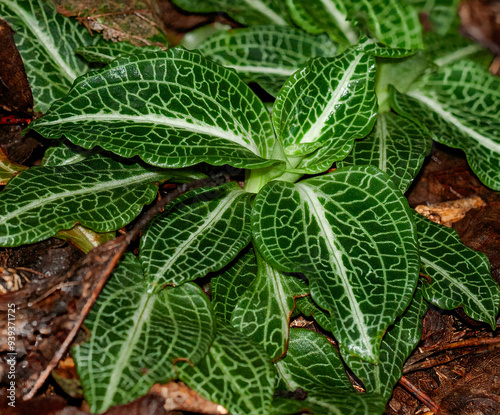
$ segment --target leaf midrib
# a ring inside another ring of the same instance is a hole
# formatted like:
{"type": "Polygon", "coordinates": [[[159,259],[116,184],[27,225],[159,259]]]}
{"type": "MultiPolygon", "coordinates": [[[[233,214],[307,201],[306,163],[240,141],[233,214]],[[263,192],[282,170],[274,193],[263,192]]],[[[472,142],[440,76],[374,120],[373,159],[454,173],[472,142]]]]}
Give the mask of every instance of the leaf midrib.
{"type": "Polygon", "coordinates": [[[188,123],[183,119],[170,117],[163,115],[154,114],[140,115],[132,115],[112,114],[98,113],[96,114],[84,114],[71,116],[60,119],[56,119],[53,121],[45,121],[40,123],[41,126],[46,126],[84,121],[94,122],[107,121],[122,121],[131,122],[135,124],[147,124],[164,125],[162,126],[177,128],[194,133],[205,134],[212,136],[238,144],[246,148],[257,156],[261,157],[259,150],[254,141],[245,137],[248,141],[248,144],[243,138],[244,136],[235,135],[233,131],[227,131],[219,127],[199,122],[188,123]]]}
{"type": "Polygon", "coordinates": [[[106,393],[102,402],[102,408],[107,408],[111,406],[119,382],[122,378],[122,373],[130,359],[135,347],[139,340],[143,325],[146,323],[147,317],[151,315],[151,311],[154,305],[151,294],[143,293],[140,304],[131,319],[135,323],[139,322],[139,324],[133,324],[129,330],[120,350],[119,357],[116,362],[110,375],[110,381],[106,393]]]}
{"type": "Polygon", "coordinates": [[[470,291],[468,289],[465,285],[460,282],[458,278],[452,278],[446,270],[430,260],[425,257],[421,254],[421,262],[426,266],[433,269],[439,273],[440,273],[442,277],[452,284],[458,286],[462,292],[462,293],[466,293],[468,297],[472,298],[474,303],[479,309],[483,311],[485,317],[491,315],[486,308],[482,305],[482,300],[470,291]]]}
{"type": "MultiPolygon", "coordinates": [[[[21,20],[25,23],[25,27],[30,31],[34,33],[39,42],[38,42],[52,58],[57,64],[62,71],[59,71],[62,75],[72,83],[74,79],[78,76],[66,63],[62,57],[58,52],[58,49],[51,38],[45,34],[38,24],[38,22],[34,19],[23,9],[16,4],[8,0],[3,0],[7,6],[14,10],[21,20]]],[[[45,10],[41,11],[45,14],[45,10]]]]}
{"type": "Polygon", "coordinates": [[[485,147],[489,150],[496,153],[500,153],[500,143],[498,143],[486,136],[465,125],[439,102],[417,91],[412,91],[407,94],[424,104],[441,117],[454,128],[459,130],[473,138],[481,145],[485,147]]]}
{"type": "Polygon", "coordinates": [[[337,265],[337,274],[340,278],[350,305],[351,310],[354,323],[358,329],[361,336],[361,340],[366,347],[370,347],[371,344],[370,337],[367,332],[367,328],[363,318],[363,314],[360,309],[349,280],[348,272],[343,263],[342,258],[342,253],[348,257],[346,253],[337,247],[335,235],[333,233],[330,225],[325,216],[324,210],[317,198],[309,188],[299,183],[296,186],[304,201],[309,205],[314,217],[317,218],[317,222],[320,229],[319,234],[323,236],[326,245],[331,257],[337,265]]]}
{"type": "Polygon", "coordinates": [[[275,23],[279,25],[286,26],[287,22],[280,16],[266,5],[260,0],[244,0],[250,7],[260,12],[262,15],[267,17],[275,23]]]}
{"type": "Polygon", "coordinates": [[[327,127],[326,120],[330,117],[332,112],[341,99],[347,88],[347,86],[355,72],[358,65],[364,55],[362,54],[357,54],[353,61],[351,61],[348,67],[344,72],[340,81],[333,91],[331,97],[321,112],[321,114],[302,137],[298,141],[299,144],[311,143],[318,139],[321,135],[326,125],[327,127]]]}
{"type": "Polygon", "coordinates": [[[21,215],[29,211],[57,200],[71,196],[71,197],[108,190],[116,189],[116,188],[138,184],[144,182],[145,184],[150,180],[146,180],[150,178],[152,183],[157,178],[161,177],[157,172],[150,172],[137,176],[133,176],[123,179],[97,183],[97,184],[90,187],[85,187],[78,190],[68,190],[45,197],[40,197],[0,218],[5,222],[15,217],[21,215]]]}
{"type": "Polygon", "coordinates": [[[161,278],[162,278],[171,267],[176,259],[184,253],[185,248],[191,244],[194,240],[208,228],[209,228],[214,221],[225,213],[226,210],[232,207],[232,202],[241,195],[245,193],[244,191],[236,190],[225,199],[227,200],[222,200],[218,206],[206,217],[204,222],[194,231],[190,232],[190,237],[176,247],[175,251],[171,254],[170,258],[166,261],[162,267],[157,269],[154,273],[156,277],[149,285],[156,286],[161,278]]]}

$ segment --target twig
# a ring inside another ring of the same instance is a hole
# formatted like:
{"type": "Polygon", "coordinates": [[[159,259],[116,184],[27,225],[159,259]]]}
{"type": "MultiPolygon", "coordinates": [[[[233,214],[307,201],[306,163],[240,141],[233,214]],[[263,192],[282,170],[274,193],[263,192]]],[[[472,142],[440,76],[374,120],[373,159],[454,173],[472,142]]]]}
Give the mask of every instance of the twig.
{"type": "Polygon", "coordinates": [[[411,383],[405,376],[402,376],[398,383],[402,386],[409,392],[413,395],[421,402],[427,406],[433,413],[437,414],[439,410],[439,406],[424,392],[411,383]]]}
{"type": "Polygon", "coordinates": [[[500,338],[483,338],[477,339],[473,338],[461,342],[457,342],[446,345],[440,349],[428,352],[419,356],[420,358],[413,363],[405,365],[403,372],[405,374],[426,369],[448,363],[463,356],[480,354],[500,348],[500,338]],[[446,352],[428,360],[423,360],[432,355],[441,352],[446,352]],[[464,350],[455,350],[457,349],[466,349],[464,350]]]}
{"type": "MultiPolygon", "coordinates": [[[[139,234],[143,228],[155,215],[163,210],[165,206],[181,195],[191,190],[204,187],[213,187],[222,184],[229,179],[226,175],[220,174],[207,179],[196,180],[190,183],[180,185],[152,207],[142,216],[128,233],[91,250],[81,261],[82,266],[88,262],[92,262],[93,258],[104,257],[106,265],[97,278],[97,282],[89,298],[86,302],[72,328],[68,335],[60,346],[47,366],[40,374],[32,389],[24,396],[24,400],[32,399],[38,390],[45,382],[48,377],[63,356],[75,337],[79,329],[96,300],[111,273],[128,246],[139,234]]],[[[65,279],[68,279],[76,270],[72,270],[71,274],[65,279]]]]}
{"type": "Polygon", "coordinates": [[[472,338],[462,341],[445,344],[444,346],[438,347],[434,349],[430,349],[426,350],[420,354],[414,355],[405,363],[410,366],[432,355],[448,350],[460,348],[464,348],[482,346],[492,344],[500,343],[500,337],[495,337],[491,338],[472,338]]]}

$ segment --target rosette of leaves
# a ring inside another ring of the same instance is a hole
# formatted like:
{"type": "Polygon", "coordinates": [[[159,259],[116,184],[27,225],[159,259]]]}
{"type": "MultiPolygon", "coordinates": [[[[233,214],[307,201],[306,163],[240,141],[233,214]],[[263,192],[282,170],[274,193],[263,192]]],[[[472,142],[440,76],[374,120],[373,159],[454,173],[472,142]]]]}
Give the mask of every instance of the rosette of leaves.
{"type": "MultiPolygon", "coordinates": [[[[86,397],[95,413],[142,395],[152,383],[180,378],[203,396],[224,406],[233,414],[290,414],[306,410],[321,413],[381,414],[406,358],[419,340],[421,319],[429,302],[448,309],[462,306],[469,316],[494,326],[500,298],[484,257],[461,245],[456,236],[413,215],[403,194],[419,170],[434,138],[466,150],[473,147],[480,150],[470,156],[481,179],[498,190],[498,119],[492,115],[500,108],[500,99],[494,90],[484,90],[480,100],[481,83],[496,86],[494,79],[472,62],[438,68],[428,59],[412,53],[423,45],[416,15],[418,2],[321,1],[332,15],[311,27],[304,1],[205,1],[203,11],[224,11],[252,27],[267,9],[282,27],[294,20],[310,33],[331,35],[350,27],[336,53],[320,51],[317,38],[298,29],[269,28],[273,36],[254,36],[249,28],[234,42],[219,33],[212,43],[240,46],[250,38],[253,50],[258,39],[280,46],[279,35],[288,37],[283,47],[290,47],[290,35],[312,42],[301,64],[284,82],[270,111],[248,86],[231,65],[248,66],[249,53],[240,62],[217,60],[207,47],[200,52],[176,48],[165,51],[134,51],[78,78],[67,95],[55,102],[48,113],[29,127],[48,139],[68,138],[72,145],[55,150],[46,158],[61,164],[30,169],[13,178],[0,195],[0,222],[3,228],[2,244],[8,246],[41,240],[77,222],[98,231],[115,229],[134,218],[142,205],[151,201],[161,180],[185,181],[195,177],[199,163],[247,170],[244,188],[235,183],[188,192],[150,222],[141,237],[139,258],[127,257],[115,272],[86,323],[91,333],[91,341],[73,350],[86,397]],[[321,335],[289,331],[289,321],[301,296],[301,311],[315,317],[338,341],[341,357],[321,335]],[[367,394],[359,395],[348,383],[341,358],[364,383],[367,394]],[[309,392],[304,402],[272,397],[275,391],[290,392],[299,387],[309,392]],[[211,302],[195,283],[211,279],[211,302]],[[124,197],[136,207],[115,218],[124,197]],[[103,184],[88,185],[77,178],[94,174],[103,184]],[[470,101],[480,113],[481,123],[470,119],[470,101]],[[431,284],[418,286],[420,270],[430,277],[431,284]],[[86,155],[91,149],[105,149],[104,155],[86,155]],[[111,166],[112,178],[104,173],[104,165],[111,166]],[[60,186],[54,176],[65,178],[60,186]],[[75,157],[73,145],[81,147],[75,157]],[[79,160],[70,165],[64,159],[79,160]]],[[[188,10],[201,3],[186,1],[177,2],[188,10]]],[[[223,51],[232,58],[236,49],[223,51]]]]}

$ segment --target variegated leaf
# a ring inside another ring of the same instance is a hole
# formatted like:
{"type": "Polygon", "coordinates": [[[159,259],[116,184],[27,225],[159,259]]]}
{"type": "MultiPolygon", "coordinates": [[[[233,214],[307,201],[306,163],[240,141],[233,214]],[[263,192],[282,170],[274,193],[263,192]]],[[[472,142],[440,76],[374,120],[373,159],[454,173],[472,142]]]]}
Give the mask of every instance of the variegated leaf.
{"type": "Polygon", "coordinates": [[[353,50],[333,58],[317,58],[312,60],[308,66],[297,72],[286,82],[279,94],[273,109],[273,120],[278,137],[282,143],[287,156],[296,158],[295,169],[302,172],[324,172],[323,164],[318,169],[318,158],[325,157],[331,165],[335,161],[343,159],[350,151],[355,138],[364,137],[372,128],[377,107],[375,92],[375,61],[373,57],[353,50]],[[312,152],[319,148],[316,154],[312,152]]]}
{"type": "Polygon", "coordinates": [[[96,71],[78,79],[71,91],[65,98],[56,102],[49,113],[31,124],[31,128],[48,138],[60,138],[63,134],[74,143],[88,149],[97,145],[124,157],[131,157],[137,155],[150,164],[162,167],[187,167],[204,161],[216,165],[229,163],[236,167],[253,168],[271,166],[275,141],[268,112],[260,100],[238,77],[235,73],[203,58],[200,54],[179,48],[175,48],[164,52],[152,52],[117,59],[100,71],[96,71]]]}
{"type": "Polygon", "coordinates": [[[344,353],[351,353],[374,363],[378,361],[380,343],[384,332],[404,310],[410,302],[417,280],[420,266],[415,226],[407,202],[386,174],[371,166],[357,166],[337,170],[330,174],[305,180],[296,184],[274,181],[265,186],[257,196],[252,214],[253,233],[257,248],[269,262],[279,270],[287,272],[302,272],[309,280],[312,297],[317,304],[332,314],[333,333],[344,353]]]}
{"type": "Polygon", "coordinates": [[[358,39],[358,32],[355,26],[350,20],[354,17],[350,14],[348,9],[349,3],[341,0],[319,0],[315,1],[301,0],[285,0],[291,16],[295,23],[296,23],[305,30],[313,34],[326,33],[334,40],[345,45],[351,45],[356,43],[358,39]]]}
{"type": "Polygon", "coordinates": [[[347,393],[344,391],[330,391],[326,391],[309,393],[306,399],[301,401],[283,398],[274,399],[270,415],[295,415],[306,411],[310,413],[318,415],[322,414],[343,415],[382,415],[385,411],[386,401],[379,395],[367,393],[358,393],[354,391],[347,393]]]}
{"type": "Polygon", "coordinates": [[[278,386],[285,387],[286,390],[293,391],[300,387],[307,392],[312,392],[316,390],[343,390],[347,392],[354,392],[352,385],[346,373],[341,359],[338,353],[326,337],[313,331],[305,329],[294,328],[290,330],[290,336],[287,354],[284,358],[275,363],[278,376],[278,386]]]}
{"type": "Polygon", "coordinates": [[[56,142],[53,146],[48,148],[45,152],[42,161],[42,165],[47,166],[57,166],[77,163],[84,160],[89,157],[96,154],[99,150],[97,148],[92,150],[87,150],[73,144],[66,140],[62,140],[60,142],[56,142]]]}
{"type": "Polygon", "coordinates": [[[75,20],[66,18],[56,12],[55,8],[48,1],[38,0],[1,0],[0,5],[0,17],[8,22],[16,32],[14,38],[24,63],[33,94],[35,110],[45,112],[55,100],[62,97],[67,93],[76,77],[84,74],[88,69],[88,65],[74,54],[74,48],[90,45],[97,41],[99,37],[92,37],[84,27],[79,25],[75,20]]]}
{"type": "Polygon", "coordinates": [[[175,288],[169,287],[153,295],[143,277],[140,262],[130,253],[117,267],[86,320],[85,325],[90,333],[90,339],[72,350],[86,399],[93,413],[101,413],[113,405],[125,404],[145,394],[155,382],[164,383],[176,377],[174,366],[176,360],[181,359],[196,363],[207,353],[214,336],[214,323],[208,298],[199,287],[193,284],[187,284],[175,288]]]}
{"type": "Polygon", "coordinates": [[[150,203],[158,192],[154,182],[176,176],[176,171],[164,171],[144,167],[138,164],[125,164],[99,156],[95,156],[72,165],[33,167],[11,180],[0,194],[0,246],[15,246],[40,241],[56,234],[59,230],[72,228],[76,222],[101,233],[116,230],[131,222],[140,212],[144,205],[150,203]]]}
{"type": "Polygon", "coordinates": [[[407,57],[413,55],[416,51],[409,49],[399,48],[395,48],[389,47],[385,45],[377,40],[366,35],[361,35],[359,40],[357,44],[355,45],[355,49],[372,56],[383,58],[388,58],[393,59],[407,57]]]}
{"type": "Polygon", "coordinates": [[[330,314],[326,311],[319,308],[309,296],[305,297],[301,297],[296,300],[296,307],[298,311],[302,314],[307,317],[313,317],[317,324],[318,324],[325,330],[331,332],[334,330],[330,314]]]}
{"type": "Polygon", "coordinates": [[[375,365],[362,360],[354,356],[347,354],[343,356],[348,366],[363,383],[367,392],[380,394],[386,401],[390,398],[393,392],[393,388],[401,377],[403,365],[420,340],[422,331],[423,318],[428,308],[428,304],[423,298],[421,289],[417,289],[414,297],[409,307],[405,312],[386,333],[381,344],[380,360],[379,364],[375,365]]]}
{"type": "Polygon", "coordinates": [[[486,322],[495,330],[500,300],[500,293],[498,285],[491,276],[490,269],[490,263],[484,254],[472,250],[462,244],[456,231],[452,229],[434,223],[415,212],[420,246],[420,253],[422,265],[422,272],[429,277],[430,281],[423,283],[423,294],[428,301],[441,308],[450,310],[462,306],[467,315],[474,319],[486,322]]]}
{"type": "Polygon", "coordinates": [[[250,215],[251,210],[250,199],[252,195],[243,191],[237,184],[233,182],[207,193],[199,194],[194,202],[187,204],[187,202],[178,203],[166,212],[157,216],[150,224],[142,237],[140,247],[140,258],[147,278],[153,286],[160,287],[166,284],[177,285],[204,276],[209,272],[217,271],[229,263],[251,240],[250,215]]]}
{"type": "Polygon", "coordinates": [[[225,12],[239,22],[249,26],[254,25],[269,24],[288,25],[289,18],[286,10],[286,6],[282,0],[205,0],[201,1],[197,0],[173,0],[176,5],[187,11],[204,13],[209,12],[225,12]]]}
{"type": "Polygon", "coordinates": [[[159,51],[163,49],[158,46],[142,46],[144,47],[137,46],[125,41],[115,42],[111,42],[101,42],[96,45],[76,48],[75,52],[89,62],[98,63],[109,63],[121,56],[139,54],[152,51],[159,51]]]}
{"type": "Polygon", "coordinates": [[[211,298],[215,316],[220,320],[228,324],[230,324],[233,311],[239,299],[256,278],[257,274],[257,262],[254,251],[252,246],[249,246],[246,252],[242,252],[225,270],[211,279],[210,286],[211,298]]]}
{"type": "Polygon", "coordinates": [[[500,80],[476,62],[463,60],[439,69],[426,75],[404,95],[394,90],[391,96],[393,107],[402,115],[414,121],[437,141],[448,146],[462,149],[465,153],[470,166],[482,182],[495,190],[500,190],[500,119],[497,115],[500,111],[500,80]]]}
{"type": "Polygon", "coordinates": [[[356,142],[352,151],[343,161],[337,163],[338,167],[354,165],[372,165],[377,167],[388,174],[402,193],[406,192],[419,171],[425,158],[430,152],[432,145],[432,141],[428,134],[424,133],[416,124],[400,116],[387,112],[378,115],[376,124],[372,132],[365,138],[356,142]]]}
{"type": "Polygon", "coordinates": [[[229,31],[222,31],[211,37],[200,45],[199,49],[204,56],[221,65],[235,69],[245,82],[258,82],[270,95],[277,96],[280,89],[288,77],[307,62],[312,57],[326,57],[335,55],[337,48],[326,36],[313,36],[291,27],[271,25],[273,26],[257,26],[229,31]]]}
{"type": "Polygon", "coordinates": [[[255,343],[239,332],[222,324],[218,324],[216,337],[207,355],[194,367],[185,362],[179,362],[179,378],[203,397],[224,406],[232,415],[268,415],[273,394],[275,374],[268,357],[260,345],[255,343]]]}
{"type": "Polygon", "coordinates": [[[257,251],[256,255],[258,267],[257,276],[253,282],[242,295],[236,305],[232,314],[231,325],[248,336],[249,338],[262,345],[271,359],[275,360],[285,354],[288,340],[290,316],[295,307],[295,298],[309,294],[309,288],[304,282],[292,276],[285,275],[268,264],[257,251]]]}
{"type": "Polygon", "coordinates": [[[398,48],[414,50],[423,48],[422,29],[417,10],[411,6],[406,1],[392,0],[347,0],[351,5],[351,9],[360,20],[366,24],[368,29],[374,37],[383,43],[393,48],[398,48]]]}
{"type": "Polygon", "coordinates": [[[427,15],[432,26],[432,31],[441,35],[448,33],[451,29],[458,30],[460,23],[460,19],[458,15],[458,7],[460,3],[460,0],[405,0],[410,4],[420,13],[424,13],[427,15]]]}
{"type": "Polygon", "coordinates": [[[466,59],[475,60],[483,64],[488,68],[493,58],[491,53],[479,44],[474,42],[458,33],[452,33],[445,36],[441,36],[432,32],[424,34],[425,50],[424,49],[425,57],[438,66],[446,66],[460,61],[466,59]]]}

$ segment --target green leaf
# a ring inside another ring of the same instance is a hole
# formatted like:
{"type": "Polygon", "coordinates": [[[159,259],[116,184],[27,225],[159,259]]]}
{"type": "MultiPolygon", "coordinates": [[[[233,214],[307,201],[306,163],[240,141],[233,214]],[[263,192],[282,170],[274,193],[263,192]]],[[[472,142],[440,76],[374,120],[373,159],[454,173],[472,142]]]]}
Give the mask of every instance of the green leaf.
{"type": "Polygon", "coordinates": [[[163,49],[158,46],[136,46],[128,42],[123,41],[119,42],[108,42],[100,42],[99,44],[91,46],[77,48],[74,52],[85,58],[88,62],[99,63],[109,63],[121,56],[138,54],[153,51],[159,51],[163,49]]]}
{"type": "Polygon", "coordinates": [[[164,52],[153,52],[117,59],[103,69],[78,79],[70,93],[62,100],[55,103],[48,114],[32,123],[31,127],[47,138],[58,138],[64,135],[74,143],[88,149],[97,145],[124,157],[140,156],[147,163],[162,167],[186,167],[202,162],[218,165],[229,163],[235,167],[252,168],[265,167],[275,163],[271,160],[275,141],[269,115],[261,101],[239,78],[234,72],[204,59],[200,54],[179,48],[175,48],[164,52]]]}
{"type": "Polygon", "coordinates": [[[250,214],[251,210],[250,200],[252,195],[243,191],[236,183],[232,182],[209,193],[201,194],[195,202],[189,205],[179,203],[168,211],[157,216],[150,224],[144,233],[141,242],[140,258],[147,278],[153,286],[162,286],[166,284],[177,285],[204,276],[209,272],[217,271],[229,263],[250,242],[251,236],[250,214]]]}
{"type": "Polygon", "coordinates": [[[375,127],[367,137],[356,142],[352,152],[342,161],[336,164],[340,167],[355,165],[372,165],[387,173],[402,193],[406,192],[419,171],[425,158],[430,152],[432,145],[432,140],[414,123],[398,115],[387,112],[378,115],[375,127]]]}
{"type": "Polygon", "coordinates": [[[500,119],[497,115],[500,111],[500,80],[487,72],[482,66],[475,62],[464,60],[441,68],[436,72],[429,73],[405,95],[394,90],[391,96],[392,104],[397,112],[414,121],[432,136],[434,140],[451,147],[463,150],[472,169],[483,183],[495,190],[500,190],[500,119]]]}
{"type": "Polygon", "coordinates": [[[376,40],[365,35],[361,35],[358,43],[354,47],[355,49],[372,56],[384,58],[389,58],[394,59],[406,57],[413,55],[416,51],[410,49],[396,48],[392,48],[385,45],[376,40]]]}
{"type": "Polygon", "coordinates": [[[305,30],[313,34],[326,33],[334,40],[344,45],[355,44],[358,38],[358,33],[349,20],[352,18],[349,14],[344,1],[340,0],[322,0],[318,1],[298,0],[287,0],[286,2],[290,14],[295,23],[296,23],[305,30]]]}
{"type": "Polygon", "coordinates": [[[84,160],[89,157],[96,154],[97,150],[87,150],[75,145],[68,141],[64,140],[65,141],[56,142],[53,146],[48,148],[45,152],[42,161],[42,166],[58,166],[77,163],[84,160]]]}
{"type": "Polygon", "coordinates": [[[295,307],[295,298],[308,294],[308,286],[302,281],[297,278],[281,273],[266,262],[258,252],[256,253],[258,268],[257,276],[253,282],[242,295],[237,303],[232,315],[231,325],[264,347],[269,357],[273,360],[280,358],[286,351],[288,339],[290,316],[295,307]]]}
{"type": "Polygon", "coordinates": [[[256,278],[257,272],[257,262],[253,248],[250,245],[244,254],[243,251],[228,267],[228,268],[215,277],[210,280],[210,287],[212,303],[215,316],[221,321],[230,324],[233,311],[239,299],[256,278]]]}
{"type": "Polygon", "coordinates": [[[452,29],[457,30],[460,24],[460,20],[458,14],[458,7],[461,0],[405,0],[410,4],[420,13],[424,13],[428,14],[429,20],[432,25],[432,31],[442,35],[446,34],[452,29]]]}
{"type": "Polygon", "coordinates": [[[340,414],[345,415],[382,415],[385,411],[385,400],[380,396],[373,394],[352,392],[348,393],[344,391],[325,391],[320,393],[316,392],[308,394],[307,398],[303,401],[280,398],[274,399],[270,415],[285,415],[300,414],[306,411],[318,415],[336,415],[340,414]]]}
{"type": "Polygon", "coordinates": [[[410,302],[417,280],[420,266],[415,226],[406,200],[386,174],[371,166],[341,168],[330,174],[305,180],[296,184],[274,181],[265,186],[257,196],[252,214],[252,226],[256,246],[266,259],[279,270],[287,272],[302,272],[309,280],[312,298],[322,308],[329,311],[332,315],[333,333],[344,353],[351,353],[374,363],[378,361],[380,343],[384,332],[404,310],[410,302]]]}
{"type": "Polygon", "coordinates": [[[380,59],[377,63],[376,92],[379,106],[379,113],[391,111],[390,98],[390,92],[391,85],[401,92],[406,92],[412,88],[418,78],[422,76],[427,69],[428,71],[429,63],[420,50],[419,52],[405,59],[380,61],[380,59]]]}
{"type": "Polygon", "coordinates": [[[334,330],[332,324],[332,320],[330,314],[326,311],[319,308],[309,296],[306,297],[301,297],[296,300],[296,307],[304,316],[308,317],[312,316],[316,322],[318,324],[325,330],[331,332],[334,330]]]}
{"type": "Polygon", "coordinates": [[[142,207],[153,200],[157,192],[154,182],[174,176],[176,172],[148,169],[138,164],[124,164],[98,155],[72,165],[33,167],[11,180],[0,194],[0,246],[16,246],[36,242],[55,235],[59,230],[72,228],[77,222],[98,232],[107,232],[116,230],[131,222],[141,211],[142,207]]]}
{"type": "Polygon", "coordinates": [[[84,323],[91,333],[90,341],[73,348],[72,352],[84,390],[85,397],[93,413],[106,411],[110,406],[127,403],[145,394],[155,382],[165,383],[177,376],[173,365],[177,359],[186,359],[195,364],[207,353],[214,336],[214,323],[209,302],[202,290],[193,283],[174,288],[170,287],[156,294],[150,293],[144,279],[139,261],[129,253],[116,269],[84,323]]]}
{"type": "Polygon", "coordinates": [[[233,29],[228,24],[224,24],[216,22],[200,27],[190,31],[184,35],[179,45],[189,50],[193,50],[198,48],[202,43],[212,36],[219,32],[223,31],[227,31],[233,29]]]}
{"type": "Polygon", "coordinates": [[[311,330],[296,328],[290,329],[290,338],[286,357],[274,363],[278,374],[280,384],[286,387],[286,390],[293,391],[300,387],[307,392],[312,392],[318,390],[340,390],[353,391],[352,385],[346,373],[341,359],[338,353],[326,337],[311,330]]]}
{"type": "Polygon", "coordinates": [[[431,32],[429,32],[424,35],[425,48],[424,52],[427,59],[439,66],[444,66],[467,59],[474,60],[484,64],[488,68],[493,58],[491,53],[479,44],[471,40],[464,37],[458,33],[452,33],[445,36],[441,36],[431,32]]]}
{"type": "Polygon", "coordinates": [[[75,55],[74,49],[80,46],[92,45],[99,37],[92,38],[85,27],[81,26],[75,21],[58,14],[50,2],[41,0],[1,0],[0,5],[0,17],[8,22],[16,32],[14,38],[22,58],[30,84],[35,102],[34,107],[35,111],[45,112],[55,100],[64,96],[70,88],[75,78],[84,74],[88,69],[88,65],[75,55]]]}
{"type": "Polygon", "coordinates": [[[350,355],[345,355],[345,361],[348,366],[363,383],[368,393],[372,392],[382,395],[387,402],[393,393],[393,388],[402,375],[402,369],[405,362],[420,340],[422,331],[423,318],[428,308],[428,303],[423,299],[421,290],[418,288],[410,305],[403,315],[389,328],[384,337],[381,346],[380,361],[377,366],[350,355]]]}
{"type": "Polygon", "coordinates": [[[0,186],[6,184],[15,176],[20,172],[28,169],[28,167],[15,163],[11,162],[8,158],[4,152],[0,147],[0,186]]]}
{"type": "Polygon", "coordinates": [[[187,11],[200,13],[215,12],[225,12],[237,21],[247,26],[267,24],[288,25],[289,18],[286,10],[286,6],[282,0],[205,0],[201,1],[197,0],[172,0],[176,5],[187,11]]]}
{"type": "Polygon", "coordinates": [[[424,297],[433,304],[441,308],[450,310],[462,306],[467,315],[474,319],[486,322],[495,330],[496,324],[496,318],[500,301],[500,294],[498,284],[491,278],[489,261],[484,254],[472,250],[462,244],[456,231],[434,223],[415,212],[420,246],[420,253],[422,265],[422,272],[430,277],[430,283],[424,281],[423,288],[424,297]]]}
{"type": "Polygon", "coordinates": [[[217,334],[208,354],[195,367],[183,362],[178,362],[179,378],[203,397],[224,406],[232,415],[268,415],[274,389],[274,380],[275,374],[268,357],[260,345],[248,339],[236,330],[219,324],[217,328],[217,334]]]}
{"type": "MultiPolygon", "coordinates": [[[[372,128],[377,107],[375,92],[375,62],[373,57],[351,50],[335,58],[317,58],[312,60],[309,65],[291,76],[282,88],[273,108],[273,120],[278,137],[282,143],[286,155],[294,157],[302,157],[321,147],[319,151],[321,155],[327,154],[330,165],[335,161],[343,159],[351,150],[355,138],[364,137],[372,128]]],[[[316,155],[304,162],[296,168],[308,172],[316,171],[316,155]]],[[[324,171],[322,166],[317,172],[324,171]]]]}
{"type": "Polygon", "coordinates": [[[228,31],[222,31],[211,37],[199,46],[200,51],[206,57],[221,65],[235,69],[245,82],[257,82],[271,95],[276,96],[287,78],[303,65],[312,57],[323,56],[321,57],[335,56],[337,47],[325,36],[313,36],[291,27],[277,26],[253,26],[253,27],[228,31]]]}
{"type": "Polygon", "coordinates": [[[383,43],[393,48],[412,49],[423,49],[422,28],[420,24],[417,10],[404,2],[397,0],[349,0],[352,8],[358,18],[365,23],[373,36],[383,43]]]}

